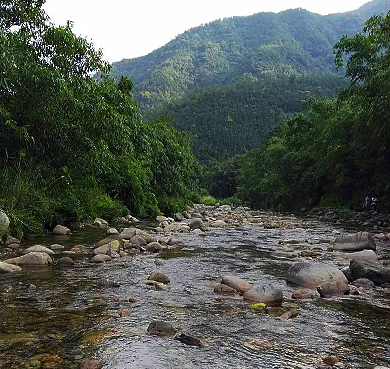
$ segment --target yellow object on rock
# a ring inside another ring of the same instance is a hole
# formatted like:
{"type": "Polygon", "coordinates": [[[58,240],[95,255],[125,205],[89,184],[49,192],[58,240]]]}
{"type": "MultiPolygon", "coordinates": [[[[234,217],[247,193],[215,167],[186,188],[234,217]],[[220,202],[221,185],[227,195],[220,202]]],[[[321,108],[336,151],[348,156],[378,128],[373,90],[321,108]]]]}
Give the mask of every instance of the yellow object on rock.
{"type": "Polygon", "coordinates": [[[256,303],[252,305],[251,308],[251,309],[256,310],[261,310],[265,308],[266,308],[266,304],[264,303],[256,303]]]}

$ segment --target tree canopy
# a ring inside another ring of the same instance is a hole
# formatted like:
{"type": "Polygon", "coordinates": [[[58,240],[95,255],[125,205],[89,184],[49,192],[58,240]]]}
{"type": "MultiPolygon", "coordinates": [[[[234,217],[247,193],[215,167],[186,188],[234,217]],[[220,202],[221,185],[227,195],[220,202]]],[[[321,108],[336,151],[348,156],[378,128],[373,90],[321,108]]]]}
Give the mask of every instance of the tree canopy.
{"type": "Polygon", "coordinates": [[[175,130],[167,119],[162,118],[150,123],[143,123],[139,107],[133,96],[133,83],[127,76],[115,81],[107,76],[111,66],[102,58],[101,51],[95,50],[92,44],[73,33],[71,24],[54,26],[42,9],[43,1],[34,0],[28,1],[4,0],[0,7],[0,46],[0,116],[0,204],[12,217],[13,225],[24,229],[26,224],[35,224],[29,228],[50,227],[58,221],[79,222],[98,215],[111,218],[129,210],[135,215],[145,217],[164,212],[172,212],[185,205],[189,198],[197,163],[191,152],[190,141],[185,135],[175,130]],[[98,82],[91,77],[96,72],[103,77],[98,82]]]}

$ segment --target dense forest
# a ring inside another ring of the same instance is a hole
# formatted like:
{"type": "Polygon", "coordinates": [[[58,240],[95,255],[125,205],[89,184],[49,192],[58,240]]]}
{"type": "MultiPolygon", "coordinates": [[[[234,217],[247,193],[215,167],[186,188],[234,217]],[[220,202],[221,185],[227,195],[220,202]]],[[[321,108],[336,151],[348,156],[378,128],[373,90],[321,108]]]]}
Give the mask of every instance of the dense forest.
{"type": "Polygon", "coordinates": [[[352,12],[322,16],[299,8],[278,13],[260,13],[245,17],[235,17],[219,20],[188,30],[164,46],[144,57],[113,63],[113,76],[118,79],[122,74],[130,77],[134,83],[135,99],[139,102],[144,120],[151,120],[162,115],[171,116],[173,126],[192,134],[194,153],[201,162],[205,163],[212,159],[221,159],[253,149],[262,138],[289,114],[301,111],[301,102],[311,94],[319,98],[325,95],[332,98],[338,88],[346,85],[347,81],[334,64],[333,45],[345,34],[351,36],[360,31],[368,17],[390,9],[390,0],[375,0],[352,12]]]}
{"type": "Polygon", "coordinates": [[[294,76],[268,77],[258,80],[250,74],[245,74],[240,81],[227,86],[217,87],[207,87],[190,92],[178,101],[167,105],[159,110],[160,115],[170,116],[176,128],[191,134],[194,154],[202,164],[214,159],[225,159],[237,154],[246,152],[256,147],[260,139],[265,138],[271,130],[293,113],[301,111],[303,102],[310,95],[318,97],[327,96],[331,98],[335,96],[336,91],[345,85],[345,78],[335,74],[294,76]]]}
{"type": "Polygon", "coordinates": [[[344,206],[354,209],[360,209],[366,194],[378,196],[383,208],[389,208],[390,160],[390,49],[390,11],[387,15],[375,16],[367,21],[362,31],[351,37],[343,36],[334,46],[336,64],[340,69],[345,65],[345,72],[350,81],[349,86],[339,93],[336,100],[311,97],[304,102],[304,112],[293,115],[279,125],[268,138],[261,141],[257,148],[243,155],[234,157],[223,163],[214,163],[207,176],[209,191],[217,197],[234,196],[254,207],[262,207],[278,209],[298,209],[303,206],[344,206]]]}
{"type": "Polygon", "coordinates": [[[0,79],[0,206],[10,217],[13,232],[20,235],[24,232],[42,232],[58,223],[79,223],[97,216],[109,219],[131,212],[134,216],[147,217],[162,213],[172,213],[184,207],[189,200],[198,165],[191,151],[190,141],[186,134],[178,131],[165,119],[161,118],[149,123],[142,122],[139,106],[133,96],[133,83],[128,77],[122,77],[115,81],[107,76],[111,68],[102,58],[101,53],[93,48],[92,44],[74,34],[70,24],[63,26],[54,26],[42,9],[44,0],[5,0],[0,3],[0,79]],[[102,75],[101,80],[97,81],[90,77],[95,73],[102,75]]]}

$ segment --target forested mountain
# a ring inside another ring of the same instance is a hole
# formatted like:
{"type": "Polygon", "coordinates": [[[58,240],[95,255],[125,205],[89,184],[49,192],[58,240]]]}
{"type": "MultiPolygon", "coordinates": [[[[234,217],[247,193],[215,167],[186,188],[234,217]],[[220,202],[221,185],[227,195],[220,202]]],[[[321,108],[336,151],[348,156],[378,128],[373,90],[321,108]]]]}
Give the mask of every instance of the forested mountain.
{"type": "Polygon", "coordinates": [[[390,0],[381,0],[368,3],[357,11],[323,16],[300,9],[289,10],[278,13],[263,12],[250,16],[225,18],[188,30],[164,46],[143,57],[123,60],[113,64],[115,76],[126,75],[132,79],[136,98],[141,104],[143,114],[147,118],[148,108],[168,102],[190,90],[206,86],[225,85],[239,81],[243,73],[251,73],[254,77],[261,78],[265,76],[294,75],[313,73],[327,73],[336,71],[332,49],[334,44],[345,34],[351,36],[362,29],[365,20],[371,15],[390,9],[390,0]]]}
{"type": "Polygon", "coordinates": [[[332,97],[335,89],[344,85],[343,75],[338,73],[334,63],[333,46],[344,34],[351,36],[360,31],[369,16],[390,9],[390,0],[375,0],[354,11],[323,16],[300,9],[294,9],[276,13],[260,13],[249,16],[222,19],[188,30],[164,46],[146,56],[114,63],[113,73],[117,79],[121,75],[129,76],[134,83],[134,93],[145,120],[151,120],[161,115],[173,116],[173,126],[192,133],[194,152],[201,161],[229,156],[254,148],[259,140],[288,114],[300,111],[302,102],[309,94],[332,97]]]}

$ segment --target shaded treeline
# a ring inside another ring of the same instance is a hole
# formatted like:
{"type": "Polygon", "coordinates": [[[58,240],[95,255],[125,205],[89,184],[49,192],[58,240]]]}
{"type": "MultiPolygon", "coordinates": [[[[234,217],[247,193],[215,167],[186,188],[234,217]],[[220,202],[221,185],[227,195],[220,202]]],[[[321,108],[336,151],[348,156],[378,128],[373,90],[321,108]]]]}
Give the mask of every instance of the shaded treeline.
{"type": "Polygon", "coordinates": [[[366,195],[370,193],[379,196],[383,208],[388,207],[389,200],[390,168],[390,53],[389,49],[390,37],[390,13],[383,16],[374,16],[367,21],[363,31],[352,37],[344,36],[334,46],[336,64],[340,68],[346,63],[346,75],[350,80],[349,86],[338,94],[335,100],[310,98],[305,101],[303,112],[292,116],[280,124],[266,139],[261,141],[257,148],[243,155],[235,157],[223,163],[214,163],[206,178],[209,190],[217,197],[226,193],[226,183],[233,183],[236,187],[230,191],[229,196],[235,195],[252,206],[279,209],[298,209],[304,206],[324,205],[329,206],[348,206],[352,208],[360,208],[366,195]],[[219,188],[216,183],[224,184],[219,188]]]}

